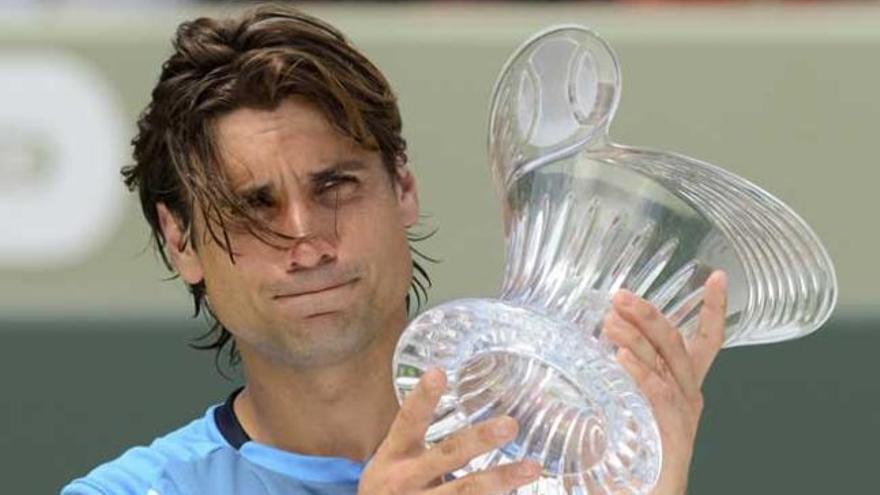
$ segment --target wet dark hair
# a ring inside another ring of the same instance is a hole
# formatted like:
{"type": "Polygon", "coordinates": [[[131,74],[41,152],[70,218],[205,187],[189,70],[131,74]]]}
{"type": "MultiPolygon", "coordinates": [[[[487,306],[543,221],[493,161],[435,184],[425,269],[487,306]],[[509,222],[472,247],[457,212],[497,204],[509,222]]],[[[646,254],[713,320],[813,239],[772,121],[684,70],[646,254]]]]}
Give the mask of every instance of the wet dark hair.
{"type": "MultiPolygon", "coordinates": [[[[296,96],[315,104],[336,129],[368,150],[378,152],[387,171],[395,181],[398,168],[407,164],[406,143],[401,134],[401,119],[395,95],[381,72],[336,29],[316,18],[284,5],[261,5],[232,18],[218,19],[204,17],[182,23],[177,31],[171,56],[165,61],[151,99],[137,122],[137,134],[132,141],[134,164],[121,169],[126,186],[139,194],[142,210],[151,228],[153,241],[167,268],[173,270],[165,251],[165,241],[159,221],[157,204],[164,203],[185,233],[179,250],[196,241],[193,225],[195,207],[205,221],[208,233],[235,261],[226,227],[233,225],[244,226],[248,232],[269,243],[278,238],[290,238],[266,225],[233,190],[220,161],[213,128],[218,118],[240,108],[275,109],[284,99],[296,96]]],[[[194,301],[194,315],[207,314],[212,327],[192,345],[198,349],[215,349],[217,359],[228,344],[229,364],[234,366],[241,360],[230,333],[213,315],[205,297],[205,281],[187,285],[194,301]]],[[[434,261],[410,245],[414,255],[411,288],[405,299],[408,312],[418,308],[426,299],[431,282],[428,273],[416,260],[434,261]]],[[[432,235],[406,234],[411,243],[432,235]]]]}

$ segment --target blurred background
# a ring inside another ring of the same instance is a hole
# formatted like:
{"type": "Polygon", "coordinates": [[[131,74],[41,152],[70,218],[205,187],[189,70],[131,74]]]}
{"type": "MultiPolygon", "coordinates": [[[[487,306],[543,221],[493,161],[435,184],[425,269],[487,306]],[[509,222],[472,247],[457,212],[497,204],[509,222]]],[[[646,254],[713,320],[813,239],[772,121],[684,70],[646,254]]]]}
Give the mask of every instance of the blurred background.
{"type": "MultiPolygon", "coordinates": [[[[823,239],[837,265],[841,304],[831,320],[817,334],[788,343],[723,351],[705,386],[706,407],[693,466],[690,494],[875,492],[880,420],[878,278],[878,137],[880,133],[880,6],[874,2],[653,1],[551,2],[400,2],[320,2],[300,5],[345,31],[387,75],[398,92],[425,215],[424,230],[439,229],[420,249],[443,262],[429,268],[434,282],[429,305],[460,296],[496,294],[500,282],[503,250],[499,208],[490,183],[485,150],[488,100],[495,77],[512,49],[535,31],[552,23],[580,23],[597,29],[614,47],[622,63],[624,89],[611,137],[618,142],[678,151],[725,167],[765,187],[797,210],[823,239]]],[[[149,246],[149,234],[134,197],[125,192],[117,170],[129,161],[135,119],[147,101],[177,24],[186,19],[242,8],[235,2],[2,0],[0,4],[0,459],[2,493],[56,493],[61,485],[134,444],[145,443],[201,414],[235,387],[240,377],[224,378],[216,371],[213,354],[187,347],[207,327],[190,316],[189,298],[180,283],[172,281],[149,246]]]]}

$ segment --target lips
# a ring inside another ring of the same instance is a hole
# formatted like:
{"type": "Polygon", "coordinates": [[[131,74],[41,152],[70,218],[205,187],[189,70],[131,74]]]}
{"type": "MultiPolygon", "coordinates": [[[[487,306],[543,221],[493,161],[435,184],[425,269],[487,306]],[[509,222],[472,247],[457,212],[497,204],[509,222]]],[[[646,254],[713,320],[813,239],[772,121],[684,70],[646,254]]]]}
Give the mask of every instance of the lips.
{"type": "Polygon", "coordinates": [[[360,279],[356,278],[337,282],[297,287],[293,290],[288,289],[273,297],[274,301],[283,312],[292,317],[309,319],[317,316],[335,314],[343,312],[352,307],[355,292],[353,288],[360,279]]]}
{"type": "Polygon", "coordinates": [[[314,284],[287,290],[279,295],[274,296],[275,299],[287,299],[312,295],[314,295],[345,287],[358,281],[358,278],[347,279],[349,280],[328,282],[320,284],[314,284]]]}

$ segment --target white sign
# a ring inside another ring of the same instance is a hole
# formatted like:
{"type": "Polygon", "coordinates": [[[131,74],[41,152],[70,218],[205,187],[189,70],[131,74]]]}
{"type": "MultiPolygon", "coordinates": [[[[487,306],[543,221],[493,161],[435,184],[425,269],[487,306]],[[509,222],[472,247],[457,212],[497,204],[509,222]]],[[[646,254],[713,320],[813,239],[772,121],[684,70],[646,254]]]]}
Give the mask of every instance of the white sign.
{"type": "Polygon", "coordinates": [[[80,60],[64,54],[49,52],[0,52],[0,268],[50,268],[80,263],[106,243],[119,224],[125,204],[119,169],[126,161],[123,133],[129,129],[115,91],[97,72],[80,60]]]}

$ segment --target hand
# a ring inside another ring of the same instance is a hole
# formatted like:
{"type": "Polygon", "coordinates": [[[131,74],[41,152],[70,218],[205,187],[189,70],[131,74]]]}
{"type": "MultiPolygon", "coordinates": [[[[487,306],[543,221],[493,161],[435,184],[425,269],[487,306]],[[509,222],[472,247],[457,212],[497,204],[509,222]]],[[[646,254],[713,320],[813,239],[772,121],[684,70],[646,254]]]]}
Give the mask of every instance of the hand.
{"type": "Polygon", "coordinates": [[[642,392],[651,403],[660,431],[663,449],[663,463],[658,483],[652,494],[657,495],[677,495],[685,493],[689,468],[703,403],[701,387],[705,377],[723,342],[726,305],[726,276],[722,271],[715,271],[706,282],[703,303],[699,316],[697,331],[687,340],[652,304],[627,291],[619,291],[612,299],[613,308],[605,319],[603,333],[619,347],[617,359],[635,379],[642,392]]]}
{"type": "Polygon", "coordinates": [[[476,457],[500,447],[514,439],[518,428],[516,421],[508,416],[493,418],[477,425],[462,430],[430,448],[425,446],[425,435],[445,386],[445,376],[442,371],[434,369],[425,373],[414,390],[405,399],[386,437],[367,466],[361,478],[358,489],[358,495],[401,495],[419,493],[434,495],[450,495],[455,494],[478,495],[504,493],[536,480],[541,472],[539,465],[532,461],[516,462],[475,473],[441,484],[443,476],[460,468],[476,457]]]}

